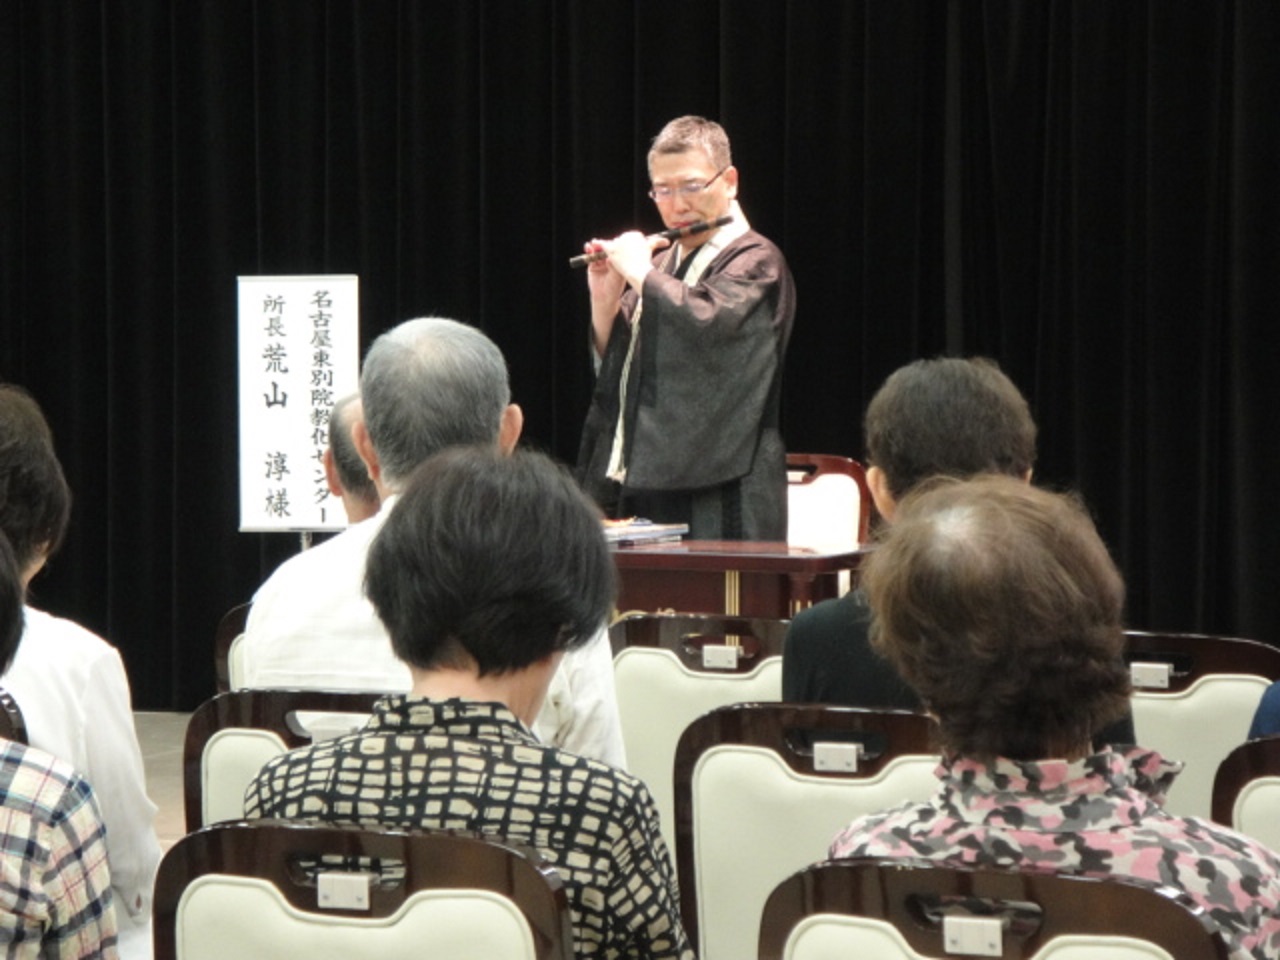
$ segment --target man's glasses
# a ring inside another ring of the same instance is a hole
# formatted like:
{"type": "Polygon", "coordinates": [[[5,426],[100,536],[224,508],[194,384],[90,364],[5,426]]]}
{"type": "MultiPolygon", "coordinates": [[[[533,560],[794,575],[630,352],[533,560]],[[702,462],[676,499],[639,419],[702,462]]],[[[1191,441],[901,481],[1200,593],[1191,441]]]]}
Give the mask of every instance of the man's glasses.
{"type": "Polygon", "coordinates": [[[687,182],[675,187],[662,186],[653,188],[647,193],[655,202],[661,202],[669,200],[676,195],[688,197],[701,193],[710,187],[730,167],[726,166],[718,171],[714,176],[705,182],[696,180],[687,182]]]}

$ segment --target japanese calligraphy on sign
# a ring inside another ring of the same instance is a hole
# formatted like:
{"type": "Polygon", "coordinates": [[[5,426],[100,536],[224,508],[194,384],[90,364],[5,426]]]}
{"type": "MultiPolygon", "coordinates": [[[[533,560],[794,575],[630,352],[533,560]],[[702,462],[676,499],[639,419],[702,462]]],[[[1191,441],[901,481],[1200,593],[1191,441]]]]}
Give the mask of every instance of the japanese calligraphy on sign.
{"type": "Polygon", "coordinates": [[[332,531],[346,527],[346,517],[340,500],[329,493],[321,458],[328,445],[328,421],[334,402],[358,391],[359,341],[357,275],[246,277],[238,277],[240,465],[240,531],[332,531]]]}

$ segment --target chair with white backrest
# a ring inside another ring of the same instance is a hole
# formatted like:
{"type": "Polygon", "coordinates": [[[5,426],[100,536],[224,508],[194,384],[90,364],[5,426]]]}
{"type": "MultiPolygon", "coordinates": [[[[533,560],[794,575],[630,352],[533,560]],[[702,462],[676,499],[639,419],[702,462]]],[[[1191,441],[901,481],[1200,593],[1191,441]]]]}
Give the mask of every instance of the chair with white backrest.
{"type": "Polygon", "coordinates": [[[1181,816],[1212,817],[1212,786],[1219,765],[1233,748],[1245,740],[1261,695],[1272,681],[1280,679],[1280,650],[1255,641],[1197,634],[1170,634],[1127,631],[1125,657],[1129,665],[1133,688],[1132,702],[1136,737],[1140,746],[1154,749],[1170,760],[1184,761],[1186,766],[1169,792],[1166,809],[1181,816]]]}
{"type": "Polygon", "coordinates": [[[216,689],[219,693],[243,688],[243,669],[242,660],[243,636],[251,603],[242,603],[228,610],[221,618],[215,630],[214,649],[216,689]]]}
{"type": "Polygon", "coordinates": [[[217,821],[238,820],[244,816],[243,801],[246,789],[265,764],[284,752],[314,742],[300,721],[313,714],[323,714],[342,720],[325,731],[331,736],[363,727],[381,693],[292,690],[242,690],[222,693],[200,705],[188,721],[183,755],[185,815],[188,832],[217,821]]]}
{"type": "Polygon", "coordinates": [[[721,705],[750,701],[775,701],[781,699],[781,655],[788,621],[709,614],[656,614],[634,613],[621,618],[609,628],[614,655],[614,677],[628,770],[647,784],[657,804],[662,832],[669,848],[674,850],[674,811],[671,774],[678,739],[691,720],[721,705]]]}
{"type": "Polygon", "coordinates": [[[836,455],[789,453],[786,457],[788,484],[788,520],[787,543],[826,552],[839,552],[855,548],[866,541],[872,510],[872,502],[863,466],[853,459],[836,455]]]}
{"type": "Polygon", "coordinates": [[[1215,821],[1247,835],[1273,850],[1280,849],[1280,736],[1271,736],[1248,741],[1234,748],[1218,767],[1213,785],[1212,812],[1215,821]]]}
{"type": "Polygon", "coordinates": [[[947,956],[992,956],[1020,960],[1227,960],[1227,947],[1203,909],[1177,891],[1116,878],[1099,878],[987,868],[951,867],[921,861],[849,859],[817,863],[784,880],[770,893],[759,932],[758,960],[843,960],[860,957],[882,960],[923,960],[947,956]]]}
{"type": "Polygon", "coordinates": [[[344,960],[351,957],[377,957],[381,960],[503,958],[513,960],[569,960],[573,955],[571,918],[561,877],[534,851],[493,838],[447,831],[385,829],[260,820],[214,825],[180,839],[163,857],[157,876],[154,900],[154,960],[344,960]]]}
{"type": "Polygon", "coordinates": [[[679,741],[675,765],[676,853],[683,919],[700,960],[736,960],[753,955],[761,913],[770,891],[791,872],[824,857],[834,836],[856,817],[932,796],[939,786],[934,772],[939,760],[933,740],[934,722],[924,714],[808,704],[741,704],[720,708],[692,722],[679,741]]]}

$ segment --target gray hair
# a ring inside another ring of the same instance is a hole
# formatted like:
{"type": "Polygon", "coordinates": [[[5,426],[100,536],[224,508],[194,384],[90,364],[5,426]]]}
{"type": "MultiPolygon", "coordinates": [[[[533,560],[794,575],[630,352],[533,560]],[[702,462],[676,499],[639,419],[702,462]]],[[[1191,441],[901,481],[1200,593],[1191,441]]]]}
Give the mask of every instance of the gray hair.
{"type": "Polygon", "coordinates": [[[479,330],[446,318],[425,318],[406,321],[376,339],[365,356],[360,387],[366,427],[380,462],[385,484],[397,488],[417,466],[436,453],[453,445],[496,443],[505,409],[511,400],[506,363],[498,347],[479,330]]]}
{"type": "Polygon", "coordinates": [[[699,116],[687,115],[668,122],[654,139],[646,161],[651,169],[655,156],[666,154],[681,154],[700,149],[716,169],[724,169],[732,164],[730,143],[726,133],[720,124],[699,116]]]}

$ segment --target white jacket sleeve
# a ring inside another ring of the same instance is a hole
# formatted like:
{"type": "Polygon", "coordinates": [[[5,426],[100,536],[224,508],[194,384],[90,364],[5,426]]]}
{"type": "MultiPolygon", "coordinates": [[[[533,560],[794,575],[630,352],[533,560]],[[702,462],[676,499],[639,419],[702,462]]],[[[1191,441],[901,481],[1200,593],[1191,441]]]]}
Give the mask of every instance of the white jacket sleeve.
{"type": "Polygon", "coordinates": [[[86,720],[84,734],[88,768],[82,772],[95,791],[107,830],[106,841],[122,949],[138,943],[146,952],[122,951],[122,957],[149,956],[152,889],[161,851],[153,823],[158,809],[147,794],[144,766],[133,720],[129,684],[119,654],[113,649],[110,655],[95,660],[82,698],[86,720]]]}
{"type": "Polygon", "coordinates": [[[565,654],[551,682],[545,702],[535,724],[535,732],[542,740],[572,753],[600,760],[620,769],[626,769],[626,758],[614,680],[612,654],[607,628],[603,627],[585,646],[565,654]]]}

